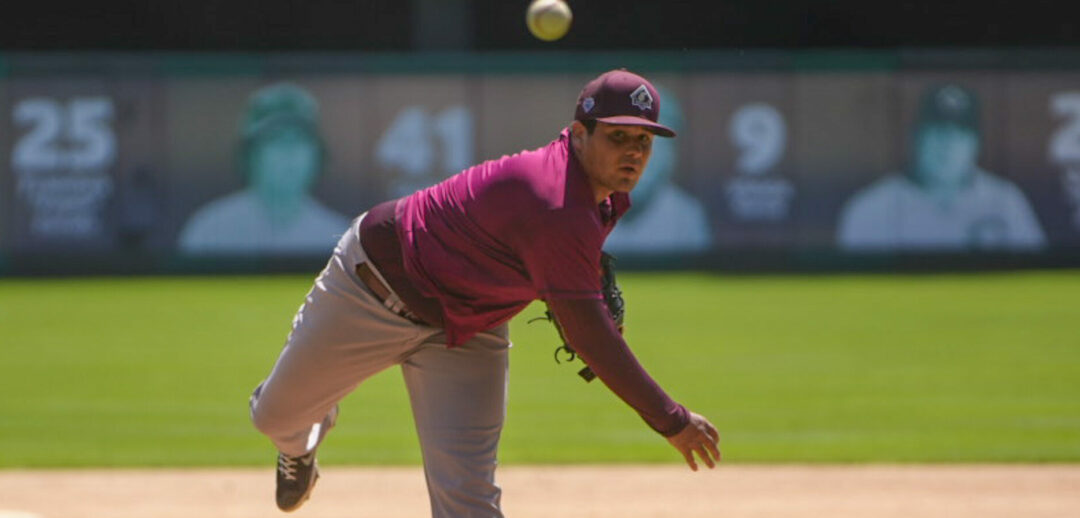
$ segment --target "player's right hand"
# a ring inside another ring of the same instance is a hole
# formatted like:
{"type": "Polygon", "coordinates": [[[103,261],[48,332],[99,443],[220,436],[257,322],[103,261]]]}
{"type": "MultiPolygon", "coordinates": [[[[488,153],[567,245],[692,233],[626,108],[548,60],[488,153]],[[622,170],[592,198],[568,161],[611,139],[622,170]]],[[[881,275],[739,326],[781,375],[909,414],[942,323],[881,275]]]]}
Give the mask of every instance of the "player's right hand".
{"type": "Polygon", "coordinates": [[[694,452],[711,469],[722,459],[718,447],[719,435],[717,430],[705,417],[690,411],[690,422],[684,429],[675,435],[667,438],[670,443],[681,453],[689,466],[693,471],[697,471],[698,467],[694,457],[694,452]]]}

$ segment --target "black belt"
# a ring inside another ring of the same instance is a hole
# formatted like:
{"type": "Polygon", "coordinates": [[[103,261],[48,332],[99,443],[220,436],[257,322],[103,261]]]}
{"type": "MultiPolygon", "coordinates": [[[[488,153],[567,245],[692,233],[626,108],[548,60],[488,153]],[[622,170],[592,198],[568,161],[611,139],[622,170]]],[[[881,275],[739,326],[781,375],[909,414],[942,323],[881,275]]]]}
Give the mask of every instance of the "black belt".
{"type": "Polygon", "coordinates": [[[410,310],[400,298],[388,285],[384,283],[380,277],[368,262],[364,262],[356,265],[355,270],[358,277],[368,288],[372,293],[387,309],[404,318],[418,324],[427,324],[410,310]]]}

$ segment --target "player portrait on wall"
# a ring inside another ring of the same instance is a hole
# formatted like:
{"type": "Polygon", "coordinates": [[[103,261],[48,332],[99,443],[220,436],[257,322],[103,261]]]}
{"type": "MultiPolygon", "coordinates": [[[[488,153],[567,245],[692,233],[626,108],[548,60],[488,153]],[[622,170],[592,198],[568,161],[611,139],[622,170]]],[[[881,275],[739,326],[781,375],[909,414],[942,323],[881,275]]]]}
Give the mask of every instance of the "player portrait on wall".
{"type": "Polygon", "coordinates": [[[179,249],[187,254],[291,254],[322,253],[330,250],[349,220],[311,196],[311,190],[322,171],[325,155],[324,145],[318,126],[318,104],[309,92],[291,83],[278,83],[261,88],[251,95],[241,123],[237,164],[247,186],[241,190],[212,201],[201,207],[191,216],[180,233],[179,249]]]}
{"type": "Polygon", "coordinates": [[[327,433],[338,422],[338,402],[375,373],[399,365],[405,381],[420,442],[432,513],[434,517],[500,516],[500,488],[495,481],[498,445],[506,413],[509,336],[508,321],[535,300],[544,300],[566,341],[597,377],[670,443],[696,471],[699,460],[711,468],[720,459],[718,431],[708,420],[675,401],[647,373],[627,345],[605,296],[602,256],[603,241],[630,207],[630,193],[646,173],[654,138],[674,138],[675,132],[660,122],[661,96],[648,80],[624,69],[608,71],[586,84],[578,97],[572,122],[545,146],[475,165],[439,183],[371,207],[349,225],[293,320],[293,328],[270,374],[255,389],[249,402],[253,423],[278,449],[276,502],[283,511],[295,510],[309,497],[319,474],[315,454],[327,433]]]}
{"type": "Polygon", "coordinates": [[[925,91],[922,97],[908,161],[904,171],[881,178],[853,195],[846,203],[840,215],[837,240],[842,249],[854,251],[877,251],[898,249],[919,250],[1037,250],[1045,246],[1046,239],[1031,207],[1021,190],[1011,182],[977,166],[981,134],[978,99],[971,90],[957,84],[933,85],[925,91]]]}

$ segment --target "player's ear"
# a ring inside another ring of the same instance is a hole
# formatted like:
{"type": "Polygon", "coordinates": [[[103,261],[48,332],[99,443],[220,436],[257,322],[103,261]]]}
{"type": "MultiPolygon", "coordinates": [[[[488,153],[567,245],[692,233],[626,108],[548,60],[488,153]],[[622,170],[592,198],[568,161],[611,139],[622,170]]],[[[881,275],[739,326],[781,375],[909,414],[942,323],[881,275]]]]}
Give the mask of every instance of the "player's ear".
{"type": "Polygon", "coordinates": [[[580,121],[574,120],[570,127],[571,133],[571,142],[576,147],[580,147],[584,145],[585,139],[588,133],[586,127],[580,121]]]}

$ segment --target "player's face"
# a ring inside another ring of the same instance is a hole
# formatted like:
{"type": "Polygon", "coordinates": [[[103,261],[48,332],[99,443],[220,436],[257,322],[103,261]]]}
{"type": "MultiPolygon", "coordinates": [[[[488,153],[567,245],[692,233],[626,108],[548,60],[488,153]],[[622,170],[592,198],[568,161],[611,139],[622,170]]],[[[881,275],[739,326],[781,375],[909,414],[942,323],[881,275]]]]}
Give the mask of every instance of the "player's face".
{"type": "Polygon", "coordinates": [[[978,152],[978,137],[972,130],[946,124],[935,124],[922,129],[917,137],[917,162],[920,180],[929,186],[950,189],[963,184],[973,173],[978,152]]]}
{"type": "Polygon", "coordinates": [[[572,129],[578,158],[582,165],[599,202],[614,192],[630,192],[638,183],[651,155],[653,133],[643,126],[617,125],[598,122],[592,134],[588,134],[584,126],[575,121],[572,129]]]}
{"type": "Polygon", "coordinates": [[[297,129],[281,129],[266,137],[255,145],[251,159],[252,174],[251,181],[257,191],[272,200],[304,197],[317,177],[318,150],[315,143],[307,133],[297,129]]]}

